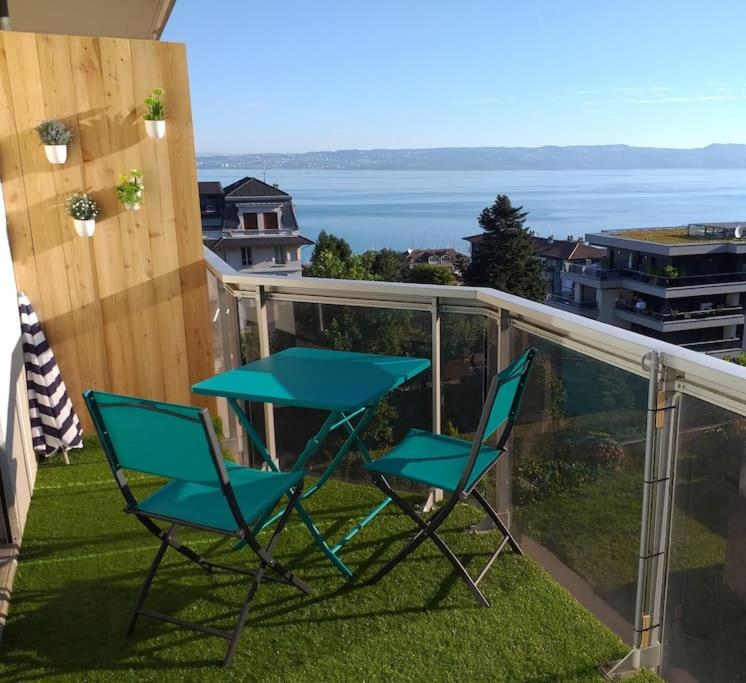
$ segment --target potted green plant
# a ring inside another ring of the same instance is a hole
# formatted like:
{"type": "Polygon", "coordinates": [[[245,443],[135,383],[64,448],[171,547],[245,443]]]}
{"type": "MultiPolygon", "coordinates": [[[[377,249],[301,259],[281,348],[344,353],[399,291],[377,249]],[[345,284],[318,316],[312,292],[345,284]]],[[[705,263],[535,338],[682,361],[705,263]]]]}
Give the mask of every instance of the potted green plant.
{"type": "Polygon", "coordinates": [[[129,173],[120,175],[119,179],[119,183],[116,187],[117,196],[120,202],[124,204],[127,210],[138,211],[140,208],[143,197],[144,186],[143,181],[143,173],[138,169],[132,169],[129,173]]]}
{"type": "Polygon", "coordinates": [[[145,100],[146,112],[144,116],[144,120],[146,132],[149,137],[159,139],[164,137],[166,131],[165,110],[163,100],[165,92],[162,88],[155,88],[150,95],[145,100]]]}
{"type": "Polygon", "coordinates": [[[64,164],[67,158],[67,146],[72,139],[72,133],[63,122],[55,119],[51,119],[40,122],[35,128],[44,146],[45,153],[49,162],[53,164],[64,164]]]}
{"type": "Polygon", "coordinates": [[[81,192],[76,192],[68,197],[66,201],[66,213],[73,218],[74,226],[77,234],[82,237],[92,237],[95,231],[95,224],[99,211],[98,205],[87,193],[81,192]]]}

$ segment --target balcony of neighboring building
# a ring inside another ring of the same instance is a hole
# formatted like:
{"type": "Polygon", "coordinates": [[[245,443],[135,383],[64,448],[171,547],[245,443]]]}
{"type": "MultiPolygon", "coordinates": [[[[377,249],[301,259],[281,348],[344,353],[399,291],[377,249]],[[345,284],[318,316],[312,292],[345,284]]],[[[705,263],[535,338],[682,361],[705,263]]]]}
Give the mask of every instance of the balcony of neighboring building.
{"type": "Polygon", "coordinates": [[[662,301],[651,303],[643,299],[619,299],[615,305],[615,315],[618,320],[638,325],[662,332],[668,332],[744,325],[744,308],[739,303],[713,302],[691,303],[686,309],[673,307],[662,301]]]}
{"type": "Polygon", "coordinates": [[[738,271],[718,272],[702,274],[685,274],[676,269],[658,274],[625,268],[610,268],[597,264],[588,265],[576,264],[567,264],[562,277],[569,281],[600,289],[609,289],[622,288],[665,298],[680,298],[694,295],[723,294],[746,291],[746,272],[738,271]]]}

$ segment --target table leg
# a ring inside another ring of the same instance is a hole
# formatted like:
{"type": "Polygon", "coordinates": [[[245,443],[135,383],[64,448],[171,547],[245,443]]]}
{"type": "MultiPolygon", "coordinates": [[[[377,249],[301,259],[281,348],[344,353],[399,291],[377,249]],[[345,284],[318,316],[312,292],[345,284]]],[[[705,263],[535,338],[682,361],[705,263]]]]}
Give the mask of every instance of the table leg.
{"type": "MultiPolygon", "coordinates": [[[[314,485],[304,492],[301,499],[306,499],[318,491],[328,480],[339,466],[352,447],[356,446],[365,462],[370,462],[372,458],[360,435],[374,417],[378,403],[348,414],[341,411],[331,412],[317,433],[308,442],[294,464],[292,471],[301,470],[319,449],[329,433],[343,426],[349,435],[314,485]],[[359,421],[354,426],[351,420],[362,413],[359,421]]],[[[294,507],[309,531],[315,543],[345,577],[352,578],[352,572],[338,555],[343,546],[366,526],[392,501],[387,497],[345,534],[337,544],[331,547],[299,500],[294,507]]],[[[263,460],[272,471],[281,471],[252,425],[248,417],[235,399],[229,399],[229,403],[263,460]]],[[[280,517],[282,512],[273,515],[270,510],[254,524],[254,534],[270,525],[280,517]]],[[[235,549],[241,548],[246,542],[236,544],[235,549]]]]}

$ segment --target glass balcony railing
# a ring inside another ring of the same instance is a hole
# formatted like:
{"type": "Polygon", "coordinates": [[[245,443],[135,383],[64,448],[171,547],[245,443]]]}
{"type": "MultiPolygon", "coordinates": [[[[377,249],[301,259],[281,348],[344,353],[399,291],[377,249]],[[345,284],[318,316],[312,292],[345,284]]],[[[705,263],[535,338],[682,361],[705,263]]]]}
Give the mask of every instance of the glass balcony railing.
{"type": "Polygon", "coordinates": [[[617,302],[615,306],[617,309],[626,311],[634,314],[651,318],[663,322],[690,320],[694,321],[713,318],[743,314],[743,308],[740,306],[719,306],[703,310],[661,312],[652,309],[644,308],[622,302],[617,302]]]}
{"type": "Polygon", "coordinates": [[[703,353],[728,352],[738,353],[741,349],[741,339],[737,337],[731,337],[725,339],[702,341],[680,344],[682,347],[703,353]]]}
{"type": "MultiPolygon", "coordinates": [[[[520,536],[523,548],[598,617],[630,644],[630,654],[619,667],[662,666],[663,675],[682,670],[699,680],[733,680],[745,669],[739,633],[746,631],[746,583],[741,577],[746,558],[738,543],[746,528],[743,438],[738,430],[746,418],[746,368],[562,310],[493,290],[394,283],[260,277],[236,273],[208,250],[205,255],[211,300],[216,369],[233,367],[294,344],[429,357],[432,371],[392,394],[365,438],[374,451],[382,452],[408,428],[419,427],[468,438],[474,432],[490,377],[530,344],[540,352],[507,453],[481,485],[507,524],[520,536]]],[[[288,464],[319,420],[311,411],[254,406],[251,417],[275,454],[288,464]]],[[[225,430],[243,460],[253,458],[226,409],[225,430]]],[[[351,465],[342,475],[353,482],[364,479],[361,470],[351,465]]]]}
{"type": "Polygon", "coordinates": [[[572,295],[556,294],[548,294],[546,301],[552,305],[557,305],[581,312],[586,313],[595,311],[598,307],[596,301],[576,302],[572,295]]]}
{"type": "Polygon", "coordinates": [[[573,264],[567,263],[565,269],[569,273],[581,274],[588,277],[601,280],[628,279],[646,283],[657,287],[670,288],[700,286],[719,284],[733,284],[746,282],[746,272],[738,272],[688,275],[680,275],[675,277],[652,274],[630,269],[623,269],[605,268],[595,264],[591,265],[573,264]]]}

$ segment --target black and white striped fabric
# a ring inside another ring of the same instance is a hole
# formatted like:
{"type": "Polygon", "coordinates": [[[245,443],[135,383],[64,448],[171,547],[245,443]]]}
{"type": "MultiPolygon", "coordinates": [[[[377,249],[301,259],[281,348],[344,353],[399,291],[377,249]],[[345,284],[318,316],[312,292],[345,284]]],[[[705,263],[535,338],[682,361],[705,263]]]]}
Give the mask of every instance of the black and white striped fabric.
{"type": "Polygon", "coordinates": [[[21,292],[18,296],[24,358],[26,373],[32,436],[34,450],[47,458],[58,451],[62,451],[67,462],[66,450],[82,447],[82,429],[68,394],[53,353],[40,326],[39,320],[25,294],[21,292]]]}

